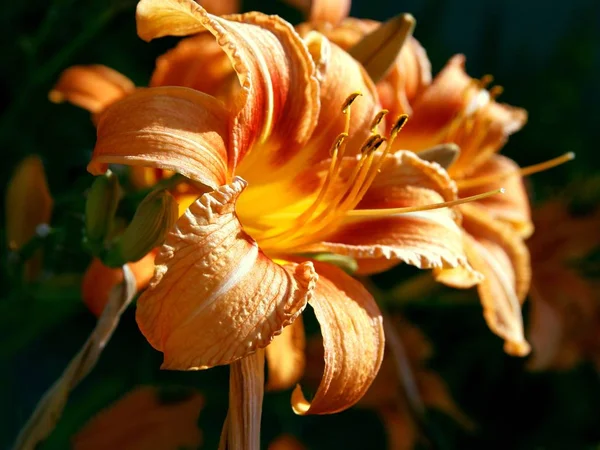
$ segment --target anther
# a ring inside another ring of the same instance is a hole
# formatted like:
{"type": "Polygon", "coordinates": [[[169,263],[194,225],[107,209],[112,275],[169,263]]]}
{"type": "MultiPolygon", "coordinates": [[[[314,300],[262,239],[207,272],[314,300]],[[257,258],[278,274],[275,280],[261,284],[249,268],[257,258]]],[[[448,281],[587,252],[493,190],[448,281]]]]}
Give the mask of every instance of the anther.
{"type": "Polygon", "coordinates": [[[497,85],[497,86],[492,87],[489,91],[490,98],[493,100],[497,98],[503,93],[504,89],[502,86],[497,85]]]}
{"type": "Polygon", "coordinates": [[[393,127],[392,128],[391,132],[391,136],[394,136],[398,134],[402,129],[405,125],[408,120],[408,115],[404,114],[402,114],[397,120],[393,127]]]}
{"type": "Polygon", "coordinates": [[[349,135],[346,132],[339,134],[330,149],[330,156],[332,156],[339,151],[340,148],[349,135]]]}
{"type": "Polygon", "coordinates": [[[371,125],[370,129],[372,133],[376,133],[377,132],[377,128],[383,119],[388,113],[389,111],[384,109],[377,113],[371,124],[371,125]]]}
{"type": "Polygon", "coordinates": [[[379,147],[384,140],[385,142],[385,140],[382,136],[378,134],[376,134],[369,136],[369,137],[363,144],[360,151],[364,154],[368,153],[372,151],[371,149],[375,146],[379,147]]]}
{"type": "Polygon", "coordinates": [[[481,88],[486,88],[494,79],[494,77],[490,74],[486,74],[480,79],[478,83],[481,88]]]}
{"type": "Polygon", "coordinates": [[[362,93],[358,92],[356,92],[347,97],[347,98],[343,104],[342,109],[342,113],[345,114],[347,113],[348,109],[356,99],[358,96],[362,96],[362,93]]]}

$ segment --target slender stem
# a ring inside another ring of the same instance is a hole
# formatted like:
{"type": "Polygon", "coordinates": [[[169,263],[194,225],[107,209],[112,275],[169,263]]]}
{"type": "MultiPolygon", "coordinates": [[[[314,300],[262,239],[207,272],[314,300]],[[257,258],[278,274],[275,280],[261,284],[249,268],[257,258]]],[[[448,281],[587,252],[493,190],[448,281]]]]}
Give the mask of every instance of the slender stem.
{"type": "Polygon", "coordinates": [[[264,350],[260,349],[256,353],[230,364],[230,390],[229,407],[221,443],[219,448],[224,448],[223,439],[226,435],[228,449],[260,450],[260,433],[262,406],[264,391],[264,350]]]}

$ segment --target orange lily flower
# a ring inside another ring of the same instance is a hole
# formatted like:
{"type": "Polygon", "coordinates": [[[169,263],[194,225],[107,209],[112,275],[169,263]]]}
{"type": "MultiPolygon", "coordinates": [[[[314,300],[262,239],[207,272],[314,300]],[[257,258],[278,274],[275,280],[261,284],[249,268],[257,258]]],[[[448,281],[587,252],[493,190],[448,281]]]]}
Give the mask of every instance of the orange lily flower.
{"type": "Polygon", "coordinates": [[[265,347],[298,317],[308,302],[314,309],[324,337],[326,367],[322,382],[311,404],[297,387],[292,402],[296,413],[333,413],[353,405],[368,388],[382,361],[384,340],[379,308],[361,284],[333,265],[307,260],[312,252],[337,252],[363,261],[404,261],[422,268],[466,266],[457,219],[451,208],[420,212],[427,205],[456,201],[455,187],[445,171],[436,164],[421,160],[410,152],[389,153],[406,117],[392,124],[387,141],[377,131],[383,122],[374,85],[360,65],[318,32],[301,39],[284,20],[256,13],[224,18],[213,16],[189,0],[141,0],[137,10],[138,35],[147,40],[166,35],[193,35],[159,60],[150,88],[133,91],[97,115],[98,141],[88,168],[93,174],[100,174],[112,163],[175,171],[208,188],[178,221],[157,256],[155,279],[138,301],[137,318],[140,329],[153,346],[164,353],[163,368],[191,370],[232,363],[265,347]],[[356,101],[357,89],[365,94],[356,101]]]}
{"type": "MultiPolygon", "coordinates": [[[[490,79],[474,80],[465,73],[464,66],[465,58],[461,55],[454,56],[442,71],[432,80],[431,66],[423,49],[415,39],[410,36],[377,86],[383,106],[391,111],[410,114],[411,119],[403,130],[403,134],[396,147],[417,152],[421,158],[437,161],[445,167],[458,186],[461,198],[504,188],[505,195],[488,197],[459,207],[462,217],[463,240],[470,263],[477,272],[462,269],[436,270],[437,280],[454,287],[467,288],[477,285],[484,310],[484,316],[491,330],[505,340],[505,350],[512,355],[526,355],[530,349],[524,337],[521,305],[527,294],[531,277],[528,251],[523,241],[533,230],[530,218],[529,204],[518,166],[509,159],[495,154],[506,141],[509,135],[519,130],[526,122],[527,115],[524,110],[496,102],[495,98],[501,92],[500,88],[485,89],[490,79]]],[[[379,27],[377,22],[348,18],[335,27],[312,23],[300,25],[298,30],[303,34],[315,28],[349,51],[362,39],[379,27]]],[[[374,266],[373,272],[382,268],[374,266]]]]}
{"type": "Polygon", "coordinates": [[[598,294],[600,286],[593,280],[585,278],[577,269],[575,263],[600,249],[600,210],[581,216],[575,216],[569,212],[569,206],[565,201],[557,200],[546,204],[534,211],[535,234],[528,242],[532,257],[533,278],[530,295],[531,305],[531,317],[529,329],[529,337],[534,351],[528,365],[531,370],[568,370],[584,360],[591,361],[600,371],[600,299],[598,294]]]}
{"type": "MultiPolygon", "coordinates": [[[[17,251],[36,235],[36,230],[39,225],[49,223],[54,202],[50,194],[42,162],[38,156],[29,156],[19,163],[7,185],[6,200],[6,237],[9,250],[17,251]]],[[[37,277],[42,265],[41,252],[37,251],[35,255],[26,262],[24,275],[27,280],[32,280],[37,277]]]]}
{"type": "Polygon", "coordinates": [[[159,389],[147,386],[137,388],[91,419],[72,440],[73,450],[119,449],[136,450],[176,450],[184,448],[199,448],[202,443],[202,434],[197,425],[199,415],[204,403],[203,397],[198,393],[192,391],[179,394],[162,393],[159,389]]]}

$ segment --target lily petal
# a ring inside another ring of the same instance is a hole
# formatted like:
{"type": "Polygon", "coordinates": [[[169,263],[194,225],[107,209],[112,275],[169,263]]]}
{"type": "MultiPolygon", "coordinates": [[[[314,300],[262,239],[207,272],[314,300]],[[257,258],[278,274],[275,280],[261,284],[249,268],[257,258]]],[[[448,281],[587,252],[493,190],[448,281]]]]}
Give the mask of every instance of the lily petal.
{"type": "Polygon", "coordinates": [[[99,113],[114,102],[133,92],[136,88],[132,81],[118,72],[108,67],[101,65],[91,65],[87,66],[73,66],[65,70],[61,75],[58,81],[49,94],[49,99],[56,104],[66,101],[85,109],[94,114],[99,113]]]}
{"type": "Polygon", "coordinates": [[[470,187],[460,188],[460,196],[465,197],[502,188],[506,189],[504,195],[496,195],[474,202],[480,207],[484,209],[493,217],[510,225],[525,239],[533,233],[533,228],[528,197],[522,178],[518,173],[519,167],[515,162],[501,155],[494,155],[480,166],[466,181],[470,178],[489,177],[490,181],[470,187]],[[513,173],[510,177],[505,175],[513,173]]]}
{"type": "Polygon", "coordinates": [[[205,401],[201,395],[193,391],[183,392],[173,400],[166,397],[162,400],[160,390],[149,386],[144,386],[135,389],[112,405],[95,416],[73,438],[73,450],[98,450],[111,448],[144,449],[156,449],[173,450],[183,448],[196,448],[202,444],[202,434],[197,425],[198,417],[205,401]]]}
{"type": "Polygon", "coordinates": [[[151,87],[166,86],[177,86],[188,87],[211,95],[226,103],[231,109],[235,108],[236,90],[239,90],[240,86],[236,73],[227,55],[209,33],[201,33],[181,40],[176,47],[159,57],[156,62],[156,67],[149,84],[151,87]]]}
{"type": "Polygon", "coordinates": [[[496,221],[483,210],[473,205],[461,205],[460,209],[463,215],[463,227],[466,231],[465,246],[469,260],[475,269],[486,277],[477,287],[484,311],[484,316],[488,325],[493,332],[505,340],[505,351],[511,355],[524,356],[529,352],[530,348],[524,337],[521,307],[529,289],[531,278],[531,271],[529,253],[521,238],[508,226],[496,221]]]}
{"type": "MultiPolygon", "coordinates": [[[[395,118],[404,113],[412,115],[412,103],[425,88],[431,84],[432,77],[431,72],[431,64],[424,49],[414,37],[408,37],[390,70],[384,78],[376,83],[381,104],[383,108],[389,110],[389,117],[395,118]]],[[[297,27],[300,33],[304,35],[310,30],[314,29],[325,35],[330,40],[345,50],[349,50],[365,36],[373,32],[381,23],[371,20],[351,18],[347,18],[340,24],[334,27],[311,23],[301,24],[297,27]]]]}
{"type": "MultiPolygon", "coordinates": [[[[83,300],[87,307],[96,317],[100,317],[101,313],[108,302],[111,291],[124,280],[123,270],[120,268],[111,268],[103,264],[99,259],[95,258],[88,267],[82,281],[82,294],[83,300]]],[[[127,264],[132,273],[135,278],[136,286],[136,293],[147,287],[154,274],[154,261],[156,253],[154,250],[138,261],[127,264]]]]}
{"type": "Polygon", "coordinates": [[[461,148],[461,154],[451,169],[451,174],[458,177],[469,173],[486,160],[504,144],[508,136],[521,128],[526,121],[527,115],[524,110],[507,105],[497,103],[491,99],[490,94],[465,72],[465,56],[457,55],[450,60],[442,71],[436,76],[431,85],[418,96],[412,104],[413,112],[411,119],[402,130],[402,147],[415,151],[423,150],[442,143],[453,142],[461,148]]]}
{"type": "Polygon", "coordinates": [[[159,87],[139,90],[109,107],[99,118],[97,143],[88,170],[95,175],[105,172],[109,164],[139,165],[175,171],[194,180],[215,188],[226,183],[229,176],[227,168],[229,158],[227,148],[227,111],[219,101],[212,97],[190,89],[177,87],[159,87]]]}
{"type": "Polygon", "coordinates": [[[142,39],[148,40],[168,35],[183,36],[206,31],[210,32],[229,58],[238,76],[241,89],[235,101],[235,111],[232,126],[232,138],[233,158],[231,167],[235,167],[255,142],[263,143],[269,135],[279,144],[285,143],[286,152],[300,149],[315,128],[318,111],[318,85],[314,73],[314,64],[305,46],[289,24],[278,17],[255,13],[231,16],[226,19],[210,15],[192,0],[141,0],[137,7],[137,19],[138,33],[142,39]]]}
{"type": "Polygon", "coordinates": [[[264,347],[302,312],[313,290],[316,276],[311,263],[291,264],[282,267],[272,261],[260,251],[255,241],[243,231],[235,213],[235,202],[247,184],[237,177],[232,183],[204,195],[193,204],[168,236],[156,259],[156,273],[150,287],[138,300],[137,320],[141,330],[152,346],[164,353],[163,369],[196,370],[232,362],[264,347]]]}
{"type": "Polygon", "coordinates": [[[331,25],[335,25],[347,17],[350,11],[351,4],[351,0],[287,0],[286,2],[303,12],[307,17],[311,23],[321,23],[331,25]]]}
{"type": "Polygon", "coordinates": [[[336,267],[322,263],[315,263],[315,268],[320,276],[313,296],[309,303],[313,308],[320,325],[325,353],[325,368],[321,382],[311,403],[305,398],[298,384],[292,395],[292,407],[297,414],[327,414],[342,411],[354,405],[365,393],[375,378],[382,362],[385,344],[382,317],[375,301],[363,286],[336,267]]]}
{"type": "Polygon", "coordinates": [[[268,377],[267,390],[283,390],[288,389],[294,386],[298,383],[304,372],[305,362],[305,335],[302,317],[300,316],[278,336],[266,348],[266,355],[268,366],[268,377]]]}
{"type": "MultiPolygon", "coordinates": [[[[322,251],[348,255],[356,258],[359,264],[359,273],[370,273],[374,270],[384,269],[400,262],[405,262],[420,268],[468,266],[461,240],[461,231],[458,222],[459,218],[454,210],[449,208],[442,208],[437,210],[391,215],[382,214],[378,217],[351,218],[331,235],[326,237],[323,242],[309,246],[306,251],[322,251]],[[386,260],[390,264],[381,263],[386,260]]],[[[414,153],[401,151],[387,157],[372,185],[356,208],[359,213],[361,209],[374,210],[433,204],[456,199],[456,187],[445,171],[437,164],[421,160],[414,153]]]]}

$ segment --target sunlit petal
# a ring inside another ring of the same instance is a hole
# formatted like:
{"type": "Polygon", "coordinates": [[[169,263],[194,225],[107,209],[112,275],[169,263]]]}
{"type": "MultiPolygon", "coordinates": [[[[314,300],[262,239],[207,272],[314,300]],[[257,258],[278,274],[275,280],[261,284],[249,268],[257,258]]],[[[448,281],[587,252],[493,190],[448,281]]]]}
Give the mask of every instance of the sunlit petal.
{"type": "MultiPolygon", "coordinates": [[[[443,207],[442,209],[377,217],[353,218],[322,242],[308,247],[312,251],[327,251],[352,256],[358,259],[359,271],[363,273],[388,266],[381,263],[373,265],[374,260],[389,260],[395,263],[403,262],[423,268],[467,266],[462,244],[459,217],[453,209],[443,207]],[[367,260],[365,266],[361,266],[363,259],[367,260]]],[[[355,210],[373,210],[432,204],[453,200],[456,196],[456,188],[444,170],[436,164],[423,161],[410,152],[399,152],[387,158],[376,178],[355,210]]]]}
{"type": "Polygon", "coordinates": [[[301,40],[290,25],[278,17],[254,13],[222,18],[210,15],[192,0],[143,0],[138,3],[137,12],[138,35],[147,40],[168,35],[184,36],[206,31],[210,32],[227,55],[238,76],[241,89],[235,101],[235,117],[232,124],[232,142],[233,154],[232,167],[236,165],[255,142],[263,142],[269,137],[282,145],[283,141],[290,151],[297,150],[305,143],[316,123],[318,111],[318,88],[312,60],[301,40]]]}
{"type": "Polygon", "coordinates": [[[320,325],[325,353],[325,368],[321,382],[314,397],[310,403],[304,396],[299,385],[292,394],[292,407],[297,414],[327,414],[344,410],[356,403],[365,393],[374,379],[382,362],[384,349],[384,334],[381,314],[373,298],[359,282],[353,279],[336,267],[321,263],[315,263],[316,269],[320,276],[313,296],[309,303],[313,308],[320,325]]]}
{"type": "Polygon", "coordinates": [[[64,71],[56,84],[50,92],[49,97],[52,102],[59,103],[66,101],[85,109],[92,113],[99,113],[111,104],[134,91],[136,87],[131,80],[111,68],[101,65],[91,65],[87,66],[72,66],[64,71]]]}
{"type": "Polygon", "coordinates": [[[259,250],[257,244],[243,231],[235,213],[235,202],[247,183],[237,177],[233,183],[203,196],[193,204],[168,236],[156,259],[156,274],[151,286],[138,301],[137,320],[142,332],[153,346],[164,353],[163,369],[201,369],[232,362],[265,346],[301,313],[314,287],[315,273],[310,263],[290,264],[282,267],[272,261],[259,250]]]}
{"type": "Polygon", "coordinates": [[[281,390],[288,389],[294,386],[298,383],[304,372],[305,362],[305,335],[302,317],[300,316],[278,336],[266,348],[266,355],[268,366],[268,382],[266,386],[268,390],[281,390]]]}
{"type": "Polygon", "coordinates": [[[227,182],[229,175],[227,169],[228,156],[227,149],[227,111],[219,101],[207,95],[190,89],[177,87],[141,89],[109,107],[101,116],[98,123],[98,138],[92,159],[87,169],[94,174],[103,173],[109,164],[138,165],[171,170],[215,188],[227,182]]]}

